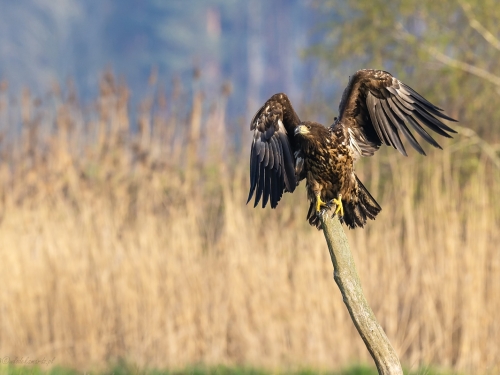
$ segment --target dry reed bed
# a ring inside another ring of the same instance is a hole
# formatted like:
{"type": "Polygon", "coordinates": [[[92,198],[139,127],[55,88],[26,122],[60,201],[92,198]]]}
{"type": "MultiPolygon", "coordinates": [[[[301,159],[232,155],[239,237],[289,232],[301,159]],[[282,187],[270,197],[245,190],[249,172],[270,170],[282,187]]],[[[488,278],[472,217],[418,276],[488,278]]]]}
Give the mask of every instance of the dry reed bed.
{"type": "MultiPolygon", "coordinates": [[[[71,93],[64,99],[56,91],[50,104],[34,105],[27,91],[22,102],[22,131],[15,136],[6,93],[1,94],[0,128],[4,136],[0,149],[0,272],[4,281],[0,293],[0,353],[5,356],[56,357],[55,362],[85,369],[121,357],[143,366],[175,367],[200,362],[211,364],[246,364],[269,367],[310,366],[317,368],[337,368],[353,361],[370,361],[365,347],[355,331],[332,278],[332,268],[322,234],[305,223],[307,205],[303,184],[294,195],[286,195],[277,210],[255,209],[244,205],[247,191],[247,164],[248,138],[245,132],[240,153],[230,149],[234,138],[224,138],[224,95],[211,106],[196,93],[188,117],[180,106],[182,93],[145,99],[140,113],[138,132],[129,132],[128,92],[107,75],[101,85],[101,93],[90,116],[84,114],[71,93]]],[[[476,373],[500,371],[500,278],[499,175],[480,151],[468,149],[432,153],[425,159],[414,154],[405,159],[390,149],[359,165],[360,175],[384,209],[377,220],[363,229],[348,233],[367,298],[405,364],[413,368],[430,363],[476,373]]]]}

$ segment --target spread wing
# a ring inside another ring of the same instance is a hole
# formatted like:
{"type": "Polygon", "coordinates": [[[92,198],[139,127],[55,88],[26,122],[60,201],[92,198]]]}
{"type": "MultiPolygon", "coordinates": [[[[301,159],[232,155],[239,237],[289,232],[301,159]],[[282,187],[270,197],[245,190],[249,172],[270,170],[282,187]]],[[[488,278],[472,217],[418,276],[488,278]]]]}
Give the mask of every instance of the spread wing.
{"type": "Polygon", "coordinates": [[[457,133],[452,129],[439,120],[441,119],[456,121],[443,113],[443,110],[437,107],[424,98],[414,90],[397,79],[387,72],[379,70],[360,70],[350,78],[349,84],[344,91],[339,108],[339,116],[333,126],[334,128],[341,126],[347,131],[351,146],[357,158],[361,156],[371,156],[383,144],[390,145],[407,157],[406,151],[402,141],[403,134],[411,146],[421,154],[426,154],[412,133],[411,129],[434,147],[441,148],[438,144],[425,129],[424,126],[442,136],[452,138],[448,133],[457,133]]]}
{"type": "Polygon", "coordinates": [[[255,208],[262,197],[262,207],[265,207],[269,199],[272,208],[276,207],[284,191],[293,192],[297,184],[295,165],[295,153],[294,130],[299,125],[300,121],[289,100],[285,94],[280,93],[272,96],[258,111],[252,119],[250,129],[254,131],[250,160],[250,189],[247,203],[250,201],[255,191],[255,208]]]}

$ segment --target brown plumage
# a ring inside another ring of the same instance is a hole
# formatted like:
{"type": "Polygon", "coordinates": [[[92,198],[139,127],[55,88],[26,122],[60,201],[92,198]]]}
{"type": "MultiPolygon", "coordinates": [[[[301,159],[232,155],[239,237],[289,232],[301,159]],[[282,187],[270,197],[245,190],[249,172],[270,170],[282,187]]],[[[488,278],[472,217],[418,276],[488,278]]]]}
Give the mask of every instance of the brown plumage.
{"type": "Polygon", "coordinates": [[[363,227],[368,219],[373,219],[382,209],[354,173],[354,163],[362,156],[371,156],[383,144],[390,145],[406,156],[406,151],[401,139],[402,133],[412,147],[425,156],[424,151],[412,134],[411,128],[434,147],[441,148],[422,125],[443,136],[452,137],[447,133],[456,133],[453,129],[442,123],[438,118],[455,121],[412,89],[386,72],[378,70],[360,70],[351,78],[343,94],[339,108],[339,116],[329,128],[317,123],[307,121],[301,122],[286,95],[282,93],[273,95],[255,115],[251,123],[251,128],[254,132],[250,160],[250,190],[247,204],[255,193],[255,207],[262,198],[262,208],[269,202],[272,208],[276,207],[284,191],[293,192],[300,181],[305,178],[308,198],[310,202],[307,218],[310,224],[319,228],[318,211],[335,206],[343,222],[350,228],[363,227]]]}

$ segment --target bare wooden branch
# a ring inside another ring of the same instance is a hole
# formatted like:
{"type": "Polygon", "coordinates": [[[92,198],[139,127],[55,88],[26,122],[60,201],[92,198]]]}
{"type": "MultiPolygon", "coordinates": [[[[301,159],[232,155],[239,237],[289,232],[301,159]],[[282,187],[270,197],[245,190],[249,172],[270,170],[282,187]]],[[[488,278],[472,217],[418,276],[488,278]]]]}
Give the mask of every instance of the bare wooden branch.
{"type": "Polygon", "coordinates": [[[322,215],[321,218],[322,227],[329,250],[334,270],[334,279],[340,290],[352,320],[367,348],[375,362],[377,368],[380,375],[404,375],[400,363],[400,362],[385,333],[377,321],[363,294],[360,281],[350,249],[346,235],[337,217],[330,218],[330,215],[322,215]]]}

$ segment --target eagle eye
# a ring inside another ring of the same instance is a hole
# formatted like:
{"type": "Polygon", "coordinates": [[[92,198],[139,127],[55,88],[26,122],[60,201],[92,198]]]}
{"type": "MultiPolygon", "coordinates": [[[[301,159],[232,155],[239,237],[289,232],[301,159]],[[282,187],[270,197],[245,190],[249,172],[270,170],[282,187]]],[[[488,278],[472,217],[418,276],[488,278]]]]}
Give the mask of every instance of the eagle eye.
{"type": "Polygon", "coordinates": [[[312,127],[310,125],[306,125],[307,129],[310,129],[312,127]]]}

